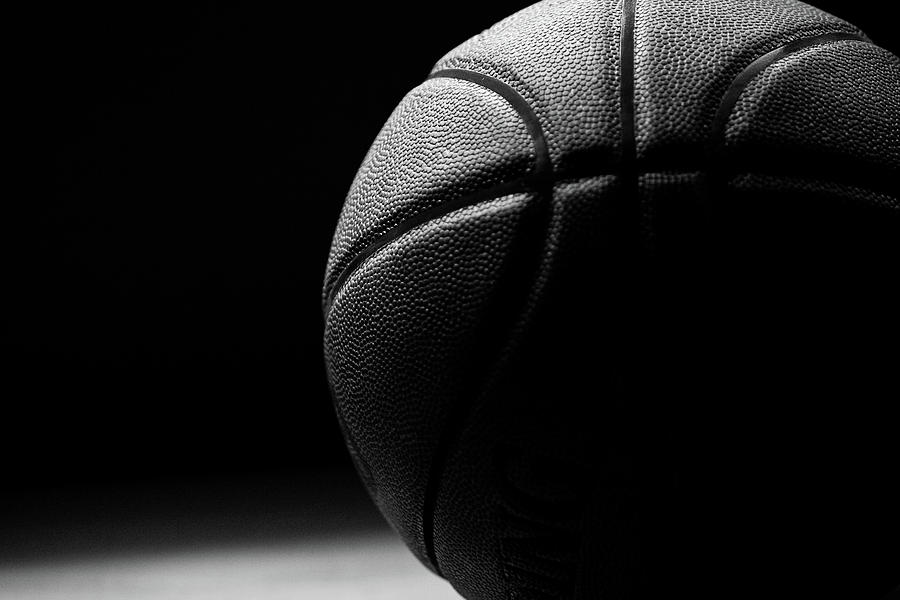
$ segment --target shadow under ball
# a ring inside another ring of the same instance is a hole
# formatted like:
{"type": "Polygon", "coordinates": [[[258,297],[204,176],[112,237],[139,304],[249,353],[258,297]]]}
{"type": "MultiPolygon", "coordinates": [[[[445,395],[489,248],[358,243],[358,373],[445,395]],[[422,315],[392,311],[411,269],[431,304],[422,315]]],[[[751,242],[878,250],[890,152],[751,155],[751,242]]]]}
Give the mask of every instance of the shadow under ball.
{"type": "Polygon", "coordinates": [[[900,529],[895,407],[898,395],[900,212],[900,60],[848,23],[804,3],[788,0],[739,1],[545,0],[507,18],[439,59],[427,79],[403,98],[373,143],[348,193],[331,248],[324,284],[324,354],[338,418],[360,475],[382,513],[424,565],[449,581],[467,599],[717,598],[730,596],[878,598],[900,582],[900,529]]]}

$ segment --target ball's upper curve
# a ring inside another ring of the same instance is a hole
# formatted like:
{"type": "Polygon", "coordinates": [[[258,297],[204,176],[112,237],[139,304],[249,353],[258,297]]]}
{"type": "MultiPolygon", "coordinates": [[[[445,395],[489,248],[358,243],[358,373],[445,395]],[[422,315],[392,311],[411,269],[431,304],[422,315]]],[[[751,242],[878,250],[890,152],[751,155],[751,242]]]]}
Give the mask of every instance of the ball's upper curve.
{"type": "MultiPolygon", "coordinates": [[[[379,507],[417,556],[472,598],[500,594],[510,570],[489,562],[496,542],[489,511],[492,491],[461,493],[466,467],[454,464],[449,484],[442,477],[456,445],[477,426],[465,420],[472,403],[483,402],[481,385],[522,305],[509,299],[535,293],[533,282],[553,280],[552,270],[590,246],[587,225],[606,236],[627,228],[662,241],[684,237],[682,208],[701,202],[728,203],[732,191],[751,204],[776,189],[898,209],[900,168],[900,59],[873,44],[855,26],[796,0],[544,0],[511,16],[438,59],[430,78],[407,94],[379,133],[349,190],[329,254],[324,286],[326,363],[340,421],[355,459],[379,507]],[[435,539],[435,511],[444,510],[438,496],[474,502],[464,544],[449,525],[445,537],[435,539]],[[552,166],[541,189],[531,183],[543,147],[552,166]],[[634,79],[633,90],[621,87],[624,75],[634,79]],[[453,76],[455,69],[474,74],[469,80],[453,76]],[[527,110],[507,101],[515,93],[527,110]],[[633,212],[614,207],[641,202],[633,212]],[[635,112],[623,112],[623,95],[635,112]],[[540,141],[529,119],[540,125],[540,141]],[[478,75],[496,83],[478,84],[478,75]],[[468,546],[471,556],[455,556],[468,546]]],[[[471,482],[488,472],[472,467],[471,482]]]]}

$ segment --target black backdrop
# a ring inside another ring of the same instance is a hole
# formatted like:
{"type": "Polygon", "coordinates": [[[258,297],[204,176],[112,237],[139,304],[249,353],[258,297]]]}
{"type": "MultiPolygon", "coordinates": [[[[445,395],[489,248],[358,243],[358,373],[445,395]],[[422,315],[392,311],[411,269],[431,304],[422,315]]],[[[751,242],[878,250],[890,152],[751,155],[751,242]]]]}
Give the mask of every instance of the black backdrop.
{"type": "MultiPolygon", "coordinates": [[[[207,2],[79,3],[34,7],[8,21],[17,33],[6,76],[13,158],[2,205],[2,326],[3,486],[6,491],[46,486],[269,473],[299,475],[312,467],[349,465],[332,411],[321,354],[320,287],[333,227],[353,175],[379,128],[405,92],[420,82],[441,54],[528,2],[465,2],[414,10],[395,3],[235,3],[207,2]]],[[[892,21],[862,2],[818,2],[819,6],[860,25],[880,44],[899,51],[892,21]]]]}

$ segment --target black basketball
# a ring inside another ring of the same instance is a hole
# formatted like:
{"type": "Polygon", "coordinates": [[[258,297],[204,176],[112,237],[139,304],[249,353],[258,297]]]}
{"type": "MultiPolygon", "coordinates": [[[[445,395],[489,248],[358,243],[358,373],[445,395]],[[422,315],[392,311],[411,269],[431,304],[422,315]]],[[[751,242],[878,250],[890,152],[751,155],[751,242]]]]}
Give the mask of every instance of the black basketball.
{"type": "Polygon", "coordinates": [[[325,359],[339,420],[355,463],[379,509],[419,559],[468,598],[632,598],[811,597],[872,598],[900,582],[898,458],[892,408],[898,400],[898,265],[900,254],[900,61],[851,24],[795,0],[545,0],[507,18],[439,59],[429,77],[404,97],[377,137],[351,186],[335,233],[324,283],[325,359]]]}

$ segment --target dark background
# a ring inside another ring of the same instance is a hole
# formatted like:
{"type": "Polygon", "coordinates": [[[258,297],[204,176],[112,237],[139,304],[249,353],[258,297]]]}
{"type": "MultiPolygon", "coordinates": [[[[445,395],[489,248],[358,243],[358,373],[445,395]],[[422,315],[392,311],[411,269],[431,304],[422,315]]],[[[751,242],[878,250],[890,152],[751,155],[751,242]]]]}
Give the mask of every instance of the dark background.
{"type": "MultiPolygon", "coordinates": [[[[465,2],[414,11],[393,3],[222,3],[218,2],[86,3],[35,7],[7,22],[16,32],[5,85],[12,133],[6,144],[13,154],[2,206],[2,408],[3,491],[6,495],[54,487],[271,475],[299,481],[319,467],[351,468],[332,411],[321,352],[320,288],[333,228],[355,171],[385,119],[406,92],[422,80],[440,55],[528,2],[465,2]]],[[[818,2],[819,6],[858,24],[882,45],[899,52],[894,22],[865,2],[818,2]]]]}

